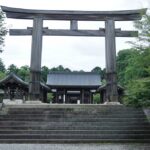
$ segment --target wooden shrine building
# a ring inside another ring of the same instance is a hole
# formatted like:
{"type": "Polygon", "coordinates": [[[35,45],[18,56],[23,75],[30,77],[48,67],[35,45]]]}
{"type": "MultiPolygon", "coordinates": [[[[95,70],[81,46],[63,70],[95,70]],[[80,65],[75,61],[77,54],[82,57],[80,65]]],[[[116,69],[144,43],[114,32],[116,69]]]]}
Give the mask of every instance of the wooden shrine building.
{"type": "MultiPolygon", "coordinates": [[[[5,79],[0,80],[0,90],[1,88],[4,92],[3,99],[11,99],[11,100],[15,99],[19,99],[28,100],[29,96],[29,91],[28,93],[29,87],[29,83],[24,81],[19,77],[15,74],[14,73],[10,73],[9,75],[4,78],[5,79]]],[[[40,99],[42,102],[46,102],[47,100],[47,92],[49,91],[49,87],[43,83],[40,83],[40,99]]]]}
{"type": "Polygon", "coordinates": [[[96,73],[84,72],[74,72],[68,73],[56,72],[52,72],[48,74],[47,81],[47,85],[51,88],[51,92],[54,94],[53,103],[66,103],[83,104],[88,104],[93,103],[93,95],[99,87],[101,84],[100,75],[96,73]]]}

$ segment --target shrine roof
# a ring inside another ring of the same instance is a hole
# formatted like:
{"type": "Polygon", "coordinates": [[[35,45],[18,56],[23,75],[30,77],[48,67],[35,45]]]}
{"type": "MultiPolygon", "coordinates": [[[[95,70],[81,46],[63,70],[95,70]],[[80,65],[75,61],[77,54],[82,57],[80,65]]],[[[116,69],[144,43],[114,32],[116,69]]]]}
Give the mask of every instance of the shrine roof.
{"type": "Polygon", "coordinates": [[[74,87],[99,87],[101,85],[101,81],[100,74],[96,73],[86,72],[73,72],[69,73],[61,72],[50,72],[47,77],[47,85],[50,86],[57,86],[61,87],[64,86],[71,87],[69,86],[74,87]]]}
{"type": "Polygon", "coordinates": [[[11,73],[4,78],[5,79],[0,80],[0,85],[6,84],[6,83],[10,82],[11,83],[17,83],[27,87],[28,85],[28,83],[24,81],[19,77],[15,74],[13,73],[11,73]]]}
{"type": "MultiPolygon", "coordinates": [[[[106,90],[106,84],[105,84],[101,86],[97,89],[97,91],[101,91],[106,90]]],[[[123,91],[125,89],[120,85],[119,84],[117,85],[118,89],[119,90],[123,91]]]]}
{"type": "MultiPolygon", "coordinates": [[[[18,76],[14,73],[11,73],[4,78],[5,79],[0,80],[0,85],[5,85],[7,83],[16,83],[20,84],[20,85],[28,88],[29,84],[29,83],[24,81],[18,76]]],[[[51,89],[47,86],[47,85],[42,82],[40,82],[41,87],[47,90],[51,89]]]]}
{"type": "Polygon", "coordinates": [[[109,18],[111,18],[116,21],[120,21],[135,20],[140,20],[142,16],[142,14],[145,14],[147,9],[126,10],[116,11],[82,11],[58,10],[39,10],[31,9],[13,8],[11,7],[1,6],[2,10],[7,14],[5,15],[9,18],[24,19],[33,19],[33,18],[38,16],[41,17],[46,20],[76,20],[95,21],[104,21],[108,19],[109,18]]]}

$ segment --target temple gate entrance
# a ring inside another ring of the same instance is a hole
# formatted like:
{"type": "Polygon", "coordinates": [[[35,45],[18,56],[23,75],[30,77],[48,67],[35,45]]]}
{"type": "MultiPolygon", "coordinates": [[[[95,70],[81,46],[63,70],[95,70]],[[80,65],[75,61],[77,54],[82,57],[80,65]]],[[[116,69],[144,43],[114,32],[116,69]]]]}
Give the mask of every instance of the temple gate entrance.
{"type": "Polygon", "coordinates": [[[141,14],[146,12],[146,9],[133,10],[119,11],[66,11],[44,10],[31,10],[27,9],[13,8],[1,6],[2,10],[6,13],[7,18],[22,19],[29,19],[33,20],[33,27],[25,29],[10,29],[10,35],[16,35],[14,36],[25,35],[31,35],[32,37],[31,59],[30,70],[30,82],[29,86],[30,100],[39,100],[40,92],[40,81],[41,65],[42,43],[42,36],[88,36],[105,37],[105,41],[106,71],[106,101],[113,102],[118,102],[117,80],[116,65],[116,46],[115,37],[136,37],[139,33],[136,31],[123,31],[120,29],[115,29],[115,21],[127,21],[140,20],[142,16],[141,14]],[[43,27],[43,20],[70,20],[70,30],[58,29],[49,29],[43,27]],[[105,21],[105,27],[98,30],[78,30],[78,21],[105,21]]]}

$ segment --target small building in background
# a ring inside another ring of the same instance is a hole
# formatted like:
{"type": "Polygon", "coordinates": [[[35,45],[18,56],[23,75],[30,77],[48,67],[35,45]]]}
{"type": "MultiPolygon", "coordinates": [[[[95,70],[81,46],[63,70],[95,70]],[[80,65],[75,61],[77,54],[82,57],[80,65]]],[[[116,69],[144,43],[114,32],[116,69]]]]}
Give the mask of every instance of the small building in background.
{"type": "MultiPolygon", "coordinates": [[[[29,92],[28,94],[29,88],[29,83],[24,81],[19,77],[15,74],[14,73],[10,73],[9,75],[4,78],[5,79],[0,80],[0,89],[4,91],[3,95],[3,99],[12,99],[10,100],[17,99],[28,100],[29,96],[29,92]]],[[[41,83],[41,85],[40,90],[41,88],[40,100],[43,102],[47,102],[47,92],[50,90],[48,86],[43,83],[41,83]]]]}
{"type": "MultiPolygon", "coordinates": [[[[99,87],[97,91],[99,94],[100,92],[100,99],[101,103],[105,103],[106,101],[106,85],[103,85],[99,87]]],[[[121,104],[122,103],[121,100],[122,97],[124,93],[124,88],[122,86],[118,85],[118,100],[121,104]]]]}
{"type": "Polygon", "coordinates": [[[101,85],[101,81],[100,74],[88,72],[68,72],[70,73],[64,72],[50,72],[48,75],[47,80],[47,84],[50,88],[54,96],[52,102],[53,103],[58,103],[83,104],[92,104],[93,102],[93,95],[96,91],[101,85]]]}

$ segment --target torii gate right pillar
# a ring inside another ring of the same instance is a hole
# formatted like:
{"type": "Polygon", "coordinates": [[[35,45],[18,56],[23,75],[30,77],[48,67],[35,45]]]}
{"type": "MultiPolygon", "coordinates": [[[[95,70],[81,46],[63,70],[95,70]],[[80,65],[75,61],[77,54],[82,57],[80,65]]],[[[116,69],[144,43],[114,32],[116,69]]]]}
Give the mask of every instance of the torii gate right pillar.
{"type": "Polygon", "coordinates": [[[117,80],[116,63],[116,50],[115,33],[115,24],[114,20],[110,19],[107,19],[105,22],[105,45],[106,43],[105,47],[106,51],[105,57],[106,55],[106,102],[118,102],[118,95],[117,84],[117,80]]]}

